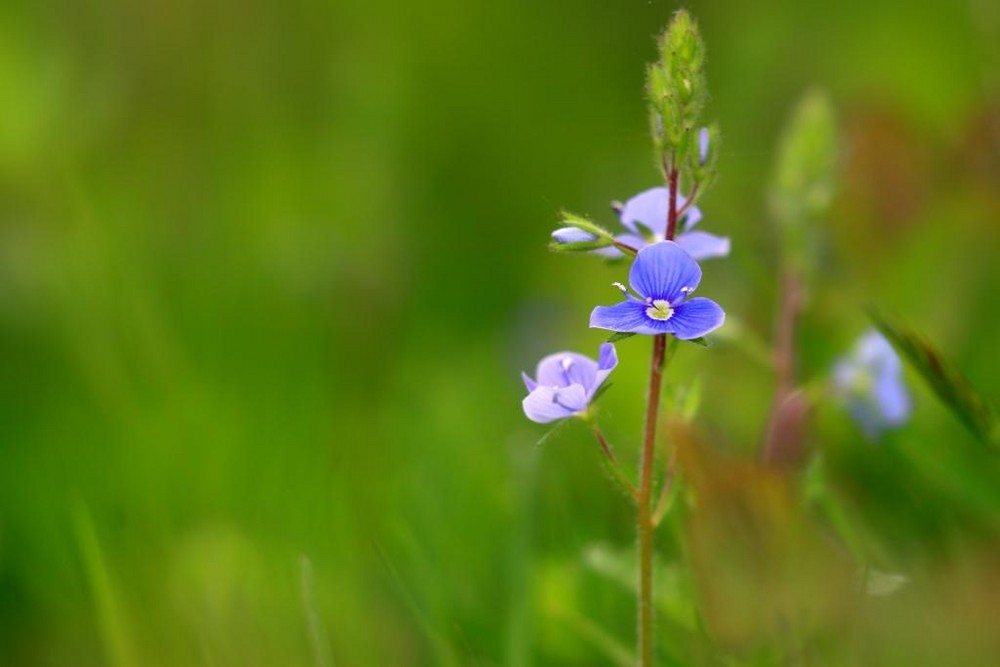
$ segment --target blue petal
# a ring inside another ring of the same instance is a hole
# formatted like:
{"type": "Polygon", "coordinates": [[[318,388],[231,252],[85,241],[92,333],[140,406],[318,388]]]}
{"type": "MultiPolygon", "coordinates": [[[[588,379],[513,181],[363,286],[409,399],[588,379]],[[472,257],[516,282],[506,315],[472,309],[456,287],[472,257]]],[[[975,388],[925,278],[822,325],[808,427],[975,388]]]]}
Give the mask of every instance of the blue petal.
{"type": "Polygon", "coordinates": [[[704,127],[699,130],[698,142],[699,144],[699,161],[701,165],[705,164],[707,160],[710,140],[710,133],[708,129],[704,127]]]}
{"type": "Polygon", "coordinates": [[[910,397],[901,375],[901,368],[887,368],[878,376],[874,390],[874,396],[884,419],[887,425],[896,426],[902,425],[908,420],[911,410],[910,397]]]}
{"type": "Polygon", "coordinates": [[[664,323],[669,325],[669,331],[682,341],[700,337],[718,328],[724,323],[725,317],[724,311],[715,301],[702,297],[697,297],[674,307],[674,314],[664,323]]]}
{"type": "Polygon", "coordinates": [[[529,392],[533,391],[537,387],[537,383],[529,376],[526,373],[522,372],[521,375],[523,381],[526,387],[529,392]]]}
{"type": "Polygon", "coordinates": [[[544,357],[538,364],[536,376],[538,384],[551,387],[567,387],[574,384],[581,384],[585,389],[594,383],[598,364],[586,356],[572,352],[559,352],[544,357]]]}
{"type": "Polygon", "coordinates": [[[730,252],[730,238],[722,237],[700,231],[689,231],[676,236],[676,243],[689,253],[693,259],[699,261],[707,259],[728,256],[730,252]]]}
{"type": "Polygon", "coordinates": [[[521,403],[525,414],[529,419],[538,423],[547,423],[569,417],[587,406],[587,398],[583,389],[578,384],[572,387],[559,389],[540,385],[527,396],[521,403]]]}
{"type": "Polygon", "coordinates": [[[588,396],[592,396],[594,391],[602,384],[607,377],[618,364],[618,359],[615,347],[612,343],[605,342],[600,346],[597,366],[598,366],[593,386],[587,388],[588,396]]]}
{"type": "Polygon", "coordinates": [[[700,281],[702,272],[696,261],[676,243],[671,241],[664,241],[647,246],[639,251],[630,271],[629,280],[631,287],[641,296],[654,299],[665,299],[671,303],[680,302],[686,294],[696,288],[700,281]]]}
{"type": "Polygon", "coordinates": [[[626,202],[621,212],[620,217],[622,224],[636,234],[640,233],[635,223],[640,223],[662,237],[665,232],[667,220],[667,210],[669,202],[669,190],[664,187],[657,187],[645,191],[633,197],[626,202]]]}
{"type": "Polygon", "coordinates": [[[564,227],[554,230],[551,234],[551,238],[557,242],[562,243],[568,243],[587,242],[597,240],[596,236],[590,233],[574,227],[564,227]]]}
{"type": "Polygon", "coordinates": [[[592,312],[590,319],[590,327],[620,332],[627,332],[652,335],[668,332],[667,322],[654,320],[645,315],[647,305],[641,302],[630,300],[611,306],[598,306],[592,312]]]}

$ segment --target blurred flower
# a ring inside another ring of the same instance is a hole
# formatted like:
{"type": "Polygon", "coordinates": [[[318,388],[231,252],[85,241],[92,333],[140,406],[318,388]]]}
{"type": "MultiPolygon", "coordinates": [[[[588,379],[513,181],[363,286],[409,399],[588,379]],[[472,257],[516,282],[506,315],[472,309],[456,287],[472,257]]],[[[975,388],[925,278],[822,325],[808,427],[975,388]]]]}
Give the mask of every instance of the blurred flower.
{"type": "MultiPolygon", "coordinates": [[[[619,214],[621,222],[631,233],[616,236],[617,241],[639,249],[651,244],[665,240],[669,201],[669,190],[664,187],[657,187],[645,191],[628,200],[621,208],[619,214]]],[[[728,256],[730,249],[730,239],[705,232],[692,230],[701,219],[703,215],[698,207],[692,206],[687,209],[678,222],[678,228],[674,241],[690,254],[697,261],[728,256]]],[[[599,251],[607,256],[617,256],[621,253],[613,248],[609,248],[599,251]]],[[[678,193],[677,204],[678,209],[682,209],[688,200],[678,193]]]]}
{"type": "Polygon", "coordinates": [[[892,346],[877,330],[871,330],[859,339],[849,357],[839,360],[834,369],[833,380],[836,390],[843,398],[849,411],[864,433],[870,438],[876,438],[887,429],[900,426],[908,420],[911,410],[910,397],[902,378],[902,363],[892,346]]]}
{"type": "Polygon", "coordinates": [[[641,334],[654,334],[669,333],[682,340],[698,338],[721,326],[725,318],[723,309],[712,300],[702,297],[687,299],[699,284],[702,273],[696,261],[677,242],[663,241],[645,247],[639,251],[630,270],[629,283],[639,297],[631,295],[621,283],[615,284],[625,295],[627,300],[614,306],[598,306],[593,310],[590,320],[590,327],[641,334]]]}
{"type": "Polygon", "coordinates": [[[546,423],[584,413],[601,385],[618,363],[615,347],[610,342],[600,345],[598,358],[596,362],[585,356],[572,352],[560,352],[546,356],[538,364],[535,380],[522,372],[522,378],[530,394],[522,402],[525,414],[529,419],[538,423],[546,423]]]}

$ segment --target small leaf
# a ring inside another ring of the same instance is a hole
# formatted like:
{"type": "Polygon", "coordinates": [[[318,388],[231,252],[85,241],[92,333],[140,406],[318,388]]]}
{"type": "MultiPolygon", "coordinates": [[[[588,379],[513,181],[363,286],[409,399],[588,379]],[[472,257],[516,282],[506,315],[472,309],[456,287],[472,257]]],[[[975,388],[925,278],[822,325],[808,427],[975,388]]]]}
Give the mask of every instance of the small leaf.
{"type": "Polygon", "coordinates": [[[641,236],[648,242],[654,241],[656,237],[656,233],[647,226],[638,220],[634,220],[633,224],[641,236]]]}
{"type": "Polygon", "coordinates": [[[982,442],[1000,450],[1000,421],[995,410],[966,378],[927,341],[898,322],[893,322],[879,312],[872,310],[870,316],[875,325],[897,350],[923,377],[940,400],[949,407],[970,431],[982,442]]]}
{"type": "Polygon", "coordinates": [[[612,343],[620,341],[631,337],[637,335],[633,332],[616,332],[609,336],[606,342],[612,343]]]}
{"type": "Polygon", "coordinates": [[[591,241],[581,241],[566,243],[555,241],[550,242],[548,246],[550,250],[557,252],[584,252],[606,247],[613,245],[613,241],[604,238],[591,241]]]}
{"type": "Polygon", "coordinates": [[[703,337],[696,337],[698,338],[688,339],[684,342],[692,343],[699,346],[707,348],[710,347],[710,343],[703,337]]]}

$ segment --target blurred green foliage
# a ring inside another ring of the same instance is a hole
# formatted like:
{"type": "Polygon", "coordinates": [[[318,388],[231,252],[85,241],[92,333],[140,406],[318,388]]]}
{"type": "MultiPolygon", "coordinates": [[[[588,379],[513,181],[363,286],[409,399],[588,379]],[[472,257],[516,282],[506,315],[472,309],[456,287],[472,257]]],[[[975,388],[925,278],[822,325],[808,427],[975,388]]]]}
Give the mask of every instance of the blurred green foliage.
{"type": "MultiPolygon", "coordinates": [[[[542,432],[521,416],[518,373],[555,348],[592,350],[602,335],[585,327],[590,307],[616,298],[608,284],[625,270],[547,253],[544,244],[562,206],[611,225],[609,205],[657,183],[643,101],[644,68],[675,5],[663,2],[242,2],[56,2],[0,4],[0,665],[590,665],[623,663],[632,638],[633,593],[620,574],[633,540],[629,507],[603,476],[595,446],[582,426],[570,423],[537,447],[542,432]]],[[[991,1],[705,2],[688,3],[706,41],[710,116],[724,134],[718,181],[701,204],[713,231],[733,237],[733,257],[706,265],[702,292],[720,301],[748,336],[771,339],[777,246],[766,198],[784,120],[805,89],[824,87],[841,126],[839,183],[801,325],[800,380],[823,376],[866,324],[863,303],[891,308],[940,347],[989,401],[1000,396],[997,223],[1000,212],[1000,13],[991,1]]],[[[708,350],[684,345],[666,381],[675,402],[700,378],[700,411],[681,464],[687,489],[699,503],[675,503],[660,545],[660,648],[664,664],[994,664],[998,660],[1000,465],[912,374],[916,408],[912,423],[873,447],[832,403],[818,408],[809,431],[810,473],[779,474],[756,463],[774,381],[769,367],[723,340],[708,350]]],[[[626,463],[636,460],[648,340],[637,337],[618,343],[622,362],[602,406],[606,430],[626,463]]]]}

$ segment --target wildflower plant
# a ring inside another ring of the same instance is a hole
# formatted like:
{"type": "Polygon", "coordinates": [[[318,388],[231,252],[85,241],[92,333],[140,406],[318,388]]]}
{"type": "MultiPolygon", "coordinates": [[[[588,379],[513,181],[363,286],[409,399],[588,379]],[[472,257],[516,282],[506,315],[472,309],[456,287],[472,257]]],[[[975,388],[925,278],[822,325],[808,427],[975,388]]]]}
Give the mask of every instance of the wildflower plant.
{"type": "Polygon", "coordinates": [[[691,297],[703,275],[697,260],[728,255],[730,241],[691,229],[703,217],[696,204],[713,179],[718,142],[717,128],[703,124],[702,116],[707,96],[704,72],[704,47],[693,18],[684,10],[677,12],[658,42],[659,59],[648,67],[646,92],[655,156],[663,178],[663,186],[647,190],[615,208],[627,233],[617,235],[579,215],[564,213],[561,227],[553,232],[551,248],[561,251],[586,251],[609,258],[623,258],[631,262],[627,276],[631,292],[622,283],[614,283],[626,299],[615,305],[594,307],[589,326],[614,332],[614,339],[638,334],[652,337],[652,354],[637,485],[628,481],[597,424],[597,417],[589,407],[599,387],[618,361],[610,342],[603,344],[598,362],[572,353],[558,353],[541,360],[535,378],[523,377],[530,394],[523,400],[524,413],[532,420],[545,423],[564,418],[582,418],[592,426],[609,466],[635,503],[638,553],[637,656],[641,667],[653,665],[653,534],[663,514],[654,511],[654,473],[661,388],[667,357],[677,349],[677,341],[698,340],[722,326],[726,318],[722,306],[707,297],[691,297]]]}
{"type": "MultiPolygon", "coordinates": [[[[820,230],[835,193],[838,139],[833,107],[823,93],[811,90],[796,106],[780,140],[767,197],[774,252],[775,319],[773,337],[766,341],[709,295],[695,295],[704,274],[700,262],[729,256],[731,239],[695,228],[703,219],[700,201],[716,176],[719,128],[703,119],[707,94],[704,71],[704,46],[691,15],[679,10],[658,41],[658,59],[647,68],[646,94],[655,159],[664,182],[612,207],[621,228],[609,229],[583,216],[564,211],[549,248],[608,260],[620,276],[613,286],[623,294],[616,304],[597,298],[589,318],[589,327],[610,333],[595,359],[571,352],[558,352],[540,360],[534,376],[522,375],[528,392],[522,406],[529,420],[546,424],[575,418],[594,432],[606,468],[634,505],[636,537],[636,663],[641,667],[654,665],[654,533],[668,515],[686,531],[674,536],[699,588],[689,636],[693,641],[714,633],[731,642],[718,656],[725,663],[757,633],[771,638],[789,665],[801,661],[809,619],[819,613],[840,617],[839,596],[819,602],[806,585],[815,562],[819,580],[866,595],[889,595],[909,580],[907,574],[873,567],[886,565],[883,548],[873,547],[831,488],[842,460],[813,431],[811,418],[826,402],[835,405],[838,419],[851,418],[859,428],[858,442],[876,440],[891,429],[900,429],[911,418],[913,399],[902,375],[904,359],[991,452],[1000,451],[1000,419],[996,410],[930,344],[901,325],[872,313],[874,326],[841,358],[824,360],[821,370],[800,368],[801,318],[810,311],[810,300],[823,289],[819,279],[828,256],[820,230]],[[688,388],[680,381],[666,439],[661,432],[661,393],[668,361],[683,349],[685,341],[707,346],[707,335],[744,352],[774,375],[770,412],[751,448],[755,461],[721,464],[684,426],[695,416],[700,395],[694,383],[688,388]],[[631,480],[603,433],[596,404],[619,360],[614,342],[634,336],[651,337],[651,354],[637,478],[631,480]],[[666,465],[657,465],[657,453],[668,453],[666,465]],[[743,616],[752,630],[738,631],[743,616]],[[851,581],[854,572],[863,572],[861,583],[851,581]],[[822,516],[819,530],[808,524],[822,516]]],[[[617,665],[633,661],[615,646],[617,665]]],[[[863,447],[863,456],[890,448],[863,447]]],[[[689,664],[675,652],[672,664],[689,664]]],[[[683,625],[686,615],[671,617],[683,625]]]]}

